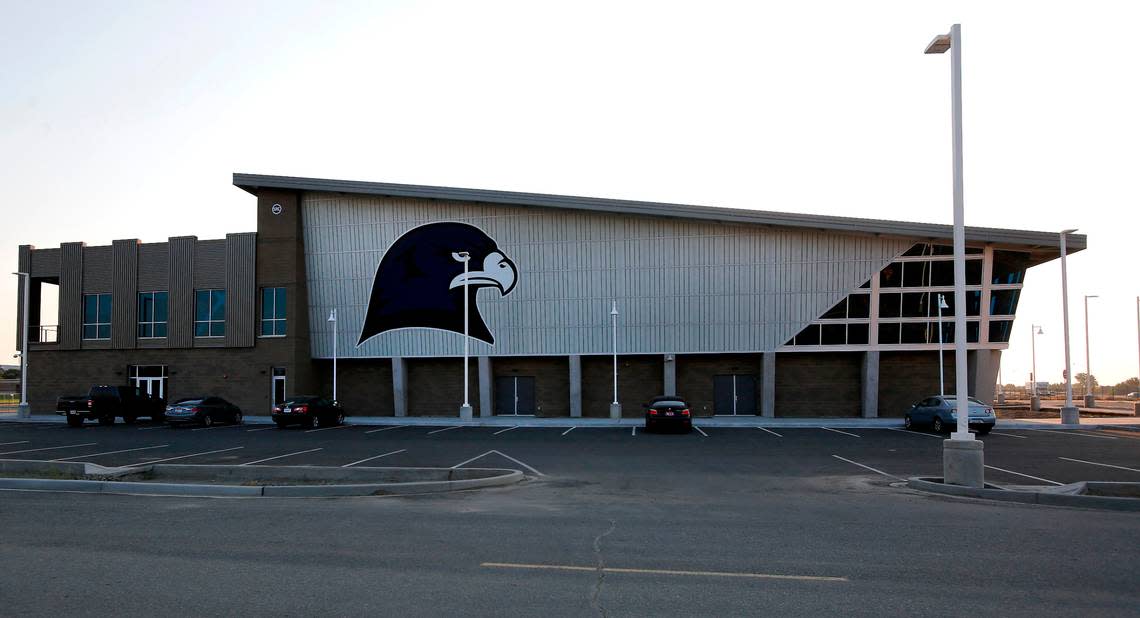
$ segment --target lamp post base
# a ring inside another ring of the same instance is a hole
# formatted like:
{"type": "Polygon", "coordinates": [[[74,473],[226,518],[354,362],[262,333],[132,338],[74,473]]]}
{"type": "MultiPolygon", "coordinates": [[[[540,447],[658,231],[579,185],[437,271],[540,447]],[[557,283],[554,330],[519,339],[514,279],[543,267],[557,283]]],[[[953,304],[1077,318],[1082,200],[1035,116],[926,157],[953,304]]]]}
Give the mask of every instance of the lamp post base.
{"type": "Polygon", "coordinates": [[[1006,398],[1004,393],[998,393],[996,400],[997,405],[1004,405],[1006,402],[1006,398]]]}
{"type": "Polygon", "coordinates": [[[471,404],[465,404],[460,407],[460,419],[466,421],[473,420],[473,410],[471,404]]]}
{"type": "Polygon", "coordinates": [[[1084,407],[1089,408],[1095,408],[1095,396],[1091,394],[1084,396],[1084,407]]]}
{"type": "Polygon", "coordinates": [[[17,411],[17,418],[30,418],[30,405],[25,402],[18,404],[17,411]]]}
{"type": "Polygon", "coordinates": [[[614,420],[619,420],[622,416],[622,409],[621,404],[617,402],[613,402],[610,406],[610,418],[614,420]]]}
{"type": "Polygon", "coordinates": [[[1080,413],[1078,408],[1074,406],[1070,407],[1061,407],[1061,424],[1080,424],[1080,413]]]}
{"type": "Polygon", "coordinates": [[[1039,411],[1041,406],[1041,401],[1039,396],[1032,396],[1030,401],[1031,405],[1031,411],[1039,411]]]}
{"type": "Polygon", "coordinates": [[[944,441],[943,464],[943,482],[947,484],[978,488],[984,488],[984,443],[979,440],[967,440],[949,439],[944,441]]]}

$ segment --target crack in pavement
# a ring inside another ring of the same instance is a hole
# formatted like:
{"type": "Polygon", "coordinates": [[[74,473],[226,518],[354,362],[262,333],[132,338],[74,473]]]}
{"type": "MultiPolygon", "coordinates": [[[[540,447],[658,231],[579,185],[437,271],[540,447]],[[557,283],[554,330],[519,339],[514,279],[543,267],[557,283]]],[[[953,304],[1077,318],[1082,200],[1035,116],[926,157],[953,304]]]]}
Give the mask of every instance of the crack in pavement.
{"type": "Polygon", "coordinates": [[[611,520],[609,529],[596,537],[593,542],[593,549],[598,562],[596,567],[597,577],[590,603],[592,608],[603,618],[607,618],[607,613],[604,607],[600,604],[599,599],[604,582],[605,576],[605,563],[601,551],[601,540],[616,530],[616,520],[611,520]]]}

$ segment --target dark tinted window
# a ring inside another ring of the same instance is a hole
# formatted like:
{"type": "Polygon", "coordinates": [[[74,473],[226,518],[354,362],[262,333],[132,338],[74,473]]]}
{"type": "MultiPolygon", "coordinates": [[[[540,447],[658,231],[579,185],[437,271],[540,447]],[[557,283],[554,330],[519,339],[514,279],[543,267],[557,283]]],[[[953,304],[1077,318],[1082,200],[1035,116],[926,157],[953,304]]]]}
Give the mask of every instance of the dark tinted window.
{"type": "Polygon", "coordinates": [[[988,341],[998,343],[1008,343],[1012,330],[1012,321],[1005,320],[1001,321],[993,321],[988,324],[988,341]]]}
{"type": "Polygon", "coordinates": [[[902,294],[902,300],[901,317],[929,317],[935,309],[929,305],[930,293],[923,292],[919,293],[912,292],[902,294]]]}
{"type": "Polygon", "coordinates": [[[929,285],[928,280],[930,273],[930,262],[908,262],[904,264],[903,281],[904,287],[920,287],[929,285]]]}
{"type": "Polygon", "coordinates": [[[847,299],[845,298],[833,307],[822,315],[819,319],[843,319],[847,317],[847,299]]]}
{"type": "Polygon", "coordinates": [[[808,326],[798,334],[795,336],[795,345],[818,345],[820,342],[820,326],[812,324],[808,326]]]}
{"type": "Polygon", "coordinates": [[[1015,315],[1017,305],[1019,298],[1020,290],[995,290],[991,292],[991,304],[990,311],[991,315],[1015,315]]]}
{"type": "Polygon", "coordinates": [[[868,318],[869,314],[870,294],[852,294],[848,299],[849,312],[848,317],[853,318],[868,318]]]}
{"type": "Polygon", "coordinates": [[[1024,272],[1029,266],[1029,254],[1020,252],[1002,251],[995,251],[993,261],[992,284],[1015,284],[1023,282],[1024,272]]]}
{"type": "Polygon", "coordinates": [[[884,288],[897,287],[901,287],[902,277],[902,264],[897,262],[890,264],[880,272],[880,287],[884,288]]]}
{"type": "Polygon", "coordinates": [[[878,342],[881,344],[897,344],[899,341],[899,324],[895,323],[883,323],[879,325],[878,342]]]}
{"type": "Polygon", "coordinates": [[[849,345],[864,345],[868,343],[868,324],[850,324],[848,327],[848,331],[847,336],[849,345]]]}
{"type": "Polygon", "coordinates": [[[846,344],[846,325],[842,324],[826,324],[821,326],[821,343],[824,345],[842,345],[846,344]]]}
{"type": "Polygon", "coordinates": [[[879,301],[879,316],[888,318],[895,317],[900,317],[901,305],[901,294],[892,293],[880,294],[879,301]]]}
{"type": "Polygon", "coordinates": [[[926,343],[936,342],[937,335],[933,332],[937,324],[921,323],[905,323],[901,325],[901,343],[907,344],[926,343]]]}

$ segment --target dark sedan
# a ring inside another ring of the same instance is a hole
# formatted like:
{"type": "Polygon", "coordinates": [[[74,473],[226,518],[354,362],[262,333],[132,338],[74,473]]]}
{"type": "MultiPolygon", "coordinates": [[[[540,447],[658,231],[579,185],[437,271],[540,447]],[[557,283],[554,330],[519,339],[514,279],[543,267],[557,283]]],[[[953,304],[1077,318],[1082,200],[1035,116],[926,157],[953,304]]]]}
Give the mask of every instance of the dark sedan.
{"type": "Polygon", "coordinates": [[[239,407],[220,397],[209,396],[205,397],[185,398],[167,406],[165,412],[165,419],[168,424],[199,424],[209,427],[221,422],[236,424],[242,424],[243,416],[239,407]]]}
{"type": "Polygon", "coordinates": [[[338,403],[323,397],[311,396],[295,396],[274,409],[272,418],[280,429],[292,424],[299,424],[306,427],[329,427],[343,424],[345,415],[343,409],[338,403]]]}
{"type": "MultiPolygon", "coordinates": [[[[904,417],[904,425],[908,430],[920,425],[929,426],[934,432],[939,433],[956,429],[957,419],[956,398],[952,396],[932,396],[913,404],[904,417]]],[[[994,409],[977,399],[970,397],[968,401],[968,427],[974,430],[980,435],[986,435],[994,427],[996,420],[994,409]]]]}
{"type": "Polygon", "coordinates": [[[645,404],[645,431],[650,432],[660,429],[667,428],[678,429],[688,433],[692,428],[691,414],[688,404],[681,398],[675,396],[655,397],[650,403],[645,404]]]}

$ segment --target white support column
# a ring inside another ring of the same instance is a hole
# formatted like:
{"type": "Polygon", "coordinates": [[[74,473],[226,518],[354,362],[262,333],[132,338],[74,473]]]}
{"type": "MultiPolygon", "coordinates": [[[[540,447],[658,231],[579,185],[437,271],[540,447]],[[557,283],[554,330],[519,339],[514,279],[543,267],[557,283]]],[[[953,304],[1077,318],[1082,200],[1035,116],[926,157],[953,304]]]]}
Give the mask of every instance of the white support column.
{"type": "Polygon", "coordinates": [[[493,393],[492,360],[490,356],[478,356],[478,363],[479,405],[479,417],[489,417],[493,415],[493,393]]]}
{"type": "Polygon", "coordinates": [[[401,357],[392,357],[392,366],[393,395],[394,409],[394,416],[399,417],[404,417],[408,415],[407,387],[407,371],[406,360],[401,357]]]}
{"type": "Polygon", "coordinates": [[[773,350],[772,352],[766,352],[762,354],[761,383],[761,416],[770,418],[774,417],[775,395],[776,354],[773,350]]]}
{"type": "Polygon", "coordinates": [[[582,416],[582,380],[581,355],[572,355],[568,357],[569,371],[570,416],[574,418],[578,418],[582,416]]]}

